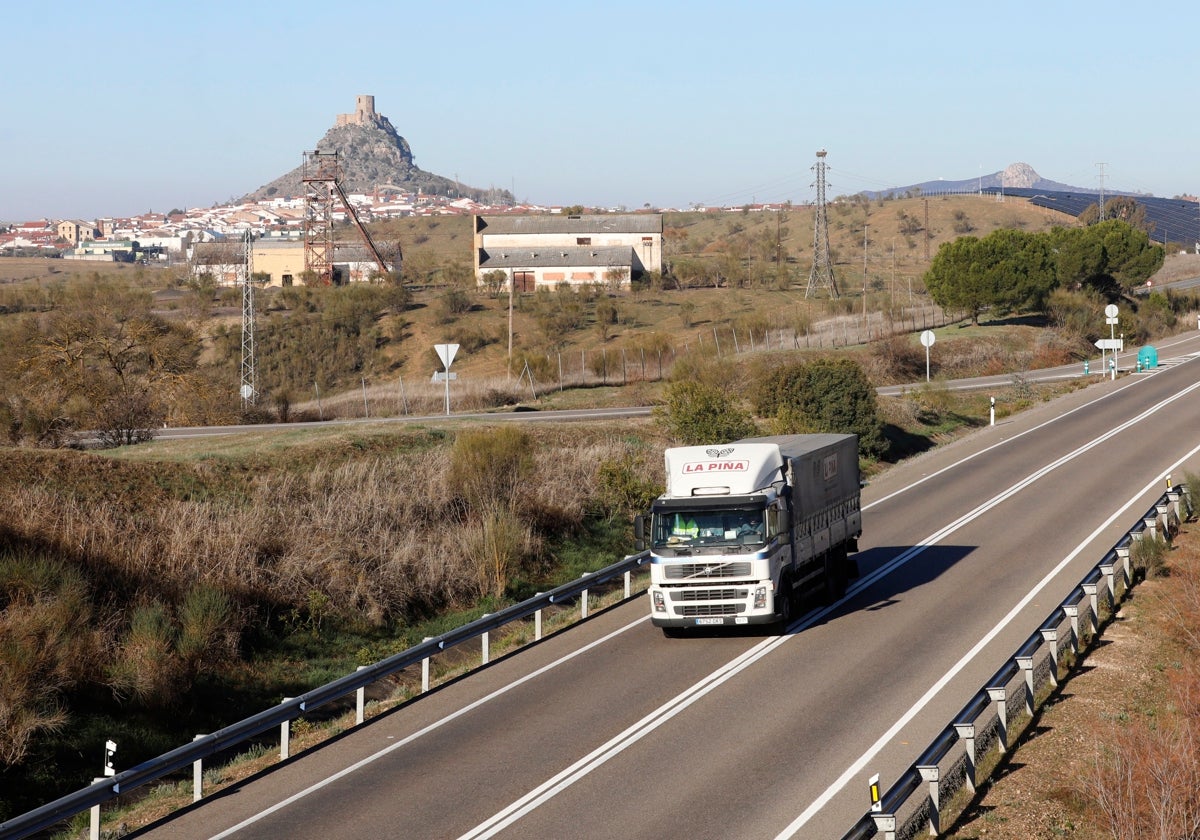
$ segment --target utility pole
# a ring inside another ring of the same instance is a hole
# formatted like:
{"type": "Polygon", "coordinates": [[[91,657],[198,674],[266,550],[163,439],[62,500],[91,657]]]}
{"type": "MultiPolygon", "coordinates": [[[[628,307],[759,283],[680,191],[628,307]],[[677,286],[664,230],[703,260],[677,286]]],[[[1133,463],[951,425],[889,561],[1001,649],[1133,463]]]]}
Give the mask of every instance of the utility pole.
{"type": "Polygon", "coordinates": [[[864,243],[863,264],[864,268],[863,289],[863,316],[865,321],[867,310],[868,276],[868,225],[864,224],[864,243]]]}
{"type": "Polygon", "coordinates": [[[817,154],[817,163],[813,166],[818,176],[815,184],[817,192],[814,225],[814,259],[805,298],[813,297],[820,288],[828,288],[833,299],[839,297],[831,261],[828,234],[828,225],[826,199],[825,159],[827,152],[820,149],[817,154]]]}
{"type": "Polygon", "coordinates": [[[242,341],[240,394],[244,408],[255,405],[257,400],[255,335],[254,288],[252,277],[252,256],[251,233],[247,230],[244,237],[243,265],[241,270],[243,291],[242,300],[242,341]]]}

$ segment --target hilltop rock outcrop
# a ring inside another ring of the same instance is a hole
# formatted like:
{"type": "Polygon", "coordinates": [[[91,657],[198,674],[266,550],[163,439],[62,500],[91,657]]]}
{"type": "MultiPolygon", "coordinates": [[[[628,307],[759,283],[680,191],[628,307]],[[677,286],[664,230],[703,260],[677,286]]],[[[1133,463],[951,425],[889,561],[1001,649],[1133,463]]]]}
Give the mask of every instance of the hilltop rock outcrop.
{"type": "MultiPolygon", "coordinates": [[[[466,197],[478,201],[490,198],[494,200],[512,200],[508,191],[495,192],[462,185],[451,179],[422,170],[415,163],[409,143],[401,136],[387,117],[374,111],[374,96],[360,95],[357,99],[355,113],[338,115],[334,126],[327,131],[314,148],[322,152],[337,152],[342,173],[341,187],[348,193],[416,192],[454,197],[466,197]]],[[[255,201],[281,197],[303,196],[303,163],[289,172],[271,181],[244,197],[243,201],[255,201]]]]}

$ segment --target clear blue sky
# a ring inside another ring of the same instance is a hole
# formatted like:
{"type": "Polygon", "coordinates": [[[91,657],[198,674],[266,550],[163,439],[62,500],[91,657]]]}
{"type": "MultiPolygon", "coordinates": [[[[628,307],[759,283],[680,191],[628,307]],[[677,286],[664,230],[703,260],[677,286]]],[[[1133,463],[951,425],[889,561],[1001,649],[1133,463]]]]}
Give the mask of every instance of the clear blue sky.
{"type": "Polygon", "coordinates": [[[359,94],[368,94],[410,144],[419,167],[476,187],[512,188],[519,199],[542,203],[630,207],[813,199],[815,150],[827,148],[829,196],[940,179],[967,179],[1025,161],[1044,178],[1097,189],[1103,161],[1106,189],[1200,194],[1199,3],[1037,2],[727,2],[562,2],[258,2],[64,2],[10,4],[0,22],[5,37],[0,66],[7,94],[0,135],[0,220],[123,215],[221,203],[255,189],[296,166],[359,94]]]}

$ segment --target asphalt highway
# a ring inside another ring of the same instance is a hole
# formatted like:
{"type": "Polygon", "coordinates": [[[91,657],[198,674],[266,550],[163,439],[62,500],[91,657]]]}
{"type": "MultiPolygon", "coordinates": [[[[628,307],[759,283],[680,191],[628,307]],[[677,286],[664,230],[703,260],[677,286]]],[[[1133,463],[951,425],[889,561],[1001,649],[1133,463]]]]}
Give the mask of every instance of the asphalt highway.
{"type": "Polygon", "coordinates": [[[643,595],[465,677],[136,835],[154,838],[564,838],[839,838],[867,810],[867,777],[878,772],[886,789],[1163,489],[1165,473],[1200,468],[1200,338],[1193,334],[1160,349],[1160,370],[1100,382],[893,468],[865,488],[859,579],[838,605],[802,614],[783,637],[740,632],[668,639],[649,624],[643,595]]]}

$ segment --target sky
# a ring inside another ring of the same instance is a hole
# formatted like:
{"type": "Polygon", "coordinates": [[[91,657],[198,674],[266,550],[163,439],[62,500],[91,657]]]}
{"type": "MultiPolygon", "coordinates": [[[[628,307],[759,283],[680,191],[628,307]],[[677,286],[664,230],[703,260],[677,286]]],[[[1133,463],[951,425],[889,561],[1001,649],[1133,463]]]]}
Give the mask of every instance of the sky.
{"type": "Polygon", "coordinates": [[[464,2],[211,0],[201,3],[60,0],[54,4],[13,3],[0,20],[5,44],[0,60],[7,104],[0,128],[0,221],[123,216],[228,203],[296,167],[361,93],[369,95],[409,144],[418,167],[474,187],[510,189],[520,201],[559,206],[679,208],[814,199],[816,151],[827,150],[827,197],[943,179],[966,180],[1024,161],[1045,178],[1083,188],[1146,192],[1161,196],[1200,194],[1200,113],[1196,101],[1200,3],[1171,0],[1145,6],[1124,2],[860,2],[653,0],[464,2]]]}

